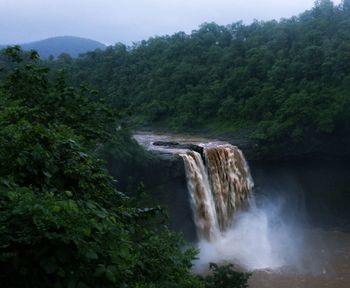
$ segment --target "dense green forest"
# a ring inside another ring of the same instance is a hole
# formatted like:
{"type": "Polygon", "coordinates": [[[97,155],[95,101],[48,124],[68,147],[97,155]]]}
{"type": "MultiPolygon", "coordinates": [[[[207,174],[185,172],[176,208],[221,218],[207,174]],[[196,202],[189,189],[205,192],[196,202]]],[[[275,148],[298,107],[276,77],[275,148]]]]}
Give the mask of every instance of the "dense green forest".
{"type": "Polygon", "coordinates": [[[140,157],[144,152],[131,138],[127,130],[118,128],[119,115],[116,110],[109,107],[104,99],[94,92],[82,86],[78,89],[68,86],[62,73],[58,73],[53,81],[48,78],[49,70],[38,62],[38,55],[35,51],[23,53],[18,46],[4,49],[1,58],[0,91],[0,282],[2,287],[136,287],[165,287],[246,287],[248,275],[233,271],[232,267],[211,265],[214,274],[204,278],[190,274],[190,269],[197,251],[182,240],[181,236],[169,230],[165,211],[159,207],[147,208],[140,205],[139,199],[132,199],[115,189],[115,182],[106,170],[102,156],[109,152],[113,154],[116,161],[126,163],[132,154],[140,157]]]}
{"type": "Polygon", "coordinates": [[[181,131],[197,131],[251,138],[260,144],[260,152],[269,153],[279,151],[292,155],[314,153],[350,155],[350,0],[344,0],[338,7],[328,0],[318,0],[312,9],[292,18],[266,22],[256,21],[249,25],[238,22],[223,27],[214,23],[205,23],[189,35],[182,32],[169,36],[156,37],[137,43],[130,47],[119,43],[103,51],[89,52],[74,60],[64,55],[50,65],[55,69],[64,68],[71,77],[71,85],[86,83],[98,90],[122,113],[126,122],[135,127],[149,127],[181,131]]]}
{"type": "Polygon", "coordinates": [[[151,128],[175,131],[194,131],[249,138],[255,141],[257,152],[268,155],[281,152],[284,156],[314,153],[328,153],[332,155],[350,155],[350,0],[345,0],[338,6],[327,0],[318,0],[312,9],[292,18],[265,22],[256,21],[248,25],[239,22],[224,26],[206,22],[189,35],[182,32],[169,36],[156,37],[137,43],[130,47],[120,43],[106,49],[87,53],[75,59],[64,53],[56,59],[40,60],[36,51],[24,52],[18,47],[3,49],[0,60],[0,284],[5,287],[131,287],[135,288],[204,287],[247,287],[248,274],[235,272],[231,266],[210,265],[213,273],[205,278],[193,275],[190,270],[197,251],[168,228],[166,212],[160,207],[145,207],[142,202],[117,191],[115,181],[107,171],[106,159],[112,157],[116,168],[125,171],[128,165],[146,165],[151,156],[133,141],[129,129],[151,128]]]}

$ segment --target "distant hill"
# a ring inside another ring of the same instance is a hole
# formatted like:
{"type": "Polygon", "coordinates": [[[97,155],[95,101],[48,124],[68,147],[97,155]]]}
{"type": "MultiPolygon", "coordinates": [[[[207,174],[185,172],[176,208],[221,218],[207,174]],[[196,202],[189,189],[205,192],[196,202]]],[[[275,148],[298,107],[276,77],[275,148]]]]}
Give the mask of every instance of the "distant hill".
{"type": "MultiPolygon", "coordinates": [[[[30,50],[34,49],[39,53],[42,58],[47,58],[51,55],[56,57],[63,53],[66,53],[73,57],[77,57],[79,54],[97,49],[103,49],[107,46],[104,44],[94,40],[84,38],[69,36],[61,36],[59,37],[54,37],[38,41],[22,44],[18,44],[25,50],[30,50]]],[[[5,47],[8,45],[0,45],[0,49],[5,47]]]]}

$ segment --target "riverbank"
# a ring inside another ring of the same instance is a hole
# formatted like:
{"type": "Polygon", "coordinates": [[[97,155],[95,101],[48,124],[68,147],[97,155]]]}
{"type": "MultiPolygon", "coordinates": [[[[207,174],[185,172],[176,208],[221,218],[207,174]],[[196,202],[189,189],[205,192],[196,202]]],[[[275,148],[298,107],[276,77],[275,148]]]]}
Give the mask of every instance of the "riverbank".
{"type": "MultiPolygon", "coordinates": [[[[344,143],[326,143],[320,146],[312,146],[303,148],[292,143],[278,146],[266,142],[253,137],[252,130],[247,128],[238,131],[236,130],[228,130],[222,129],[215,133],[213,129],[185,129],[187,130],[168,129],[162,126],[158,126],[154,127],[141,127],[132,131],[134,134],[155,135],[168,135],[168,142],[176,142],[176,139],[212,139],[216,141],[221,141],[229,143],[238,147],[242,150],[249,161],[260,162],[280,162],[299,161],[303,160],[307,161],[324,160],[342,160],[346,159],[350,160],[350,155],[344,147],[344,143]]],[[[168,143],[170,147],[174,143],[168,143]]],[[[165,141],[163,139],[159,141],[165,141]]]]}

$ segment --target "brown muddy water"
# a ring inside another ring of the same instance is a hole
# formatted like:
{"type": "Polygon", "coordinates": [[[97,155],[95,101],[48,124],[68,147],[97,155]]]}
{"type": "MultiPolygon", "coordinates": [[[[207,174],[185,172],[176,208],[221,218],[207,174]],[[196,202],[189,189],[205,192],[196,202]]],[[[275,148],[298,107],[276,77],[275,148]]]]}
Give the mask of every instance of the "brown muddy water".
{"type": "Polygon", "coordinates": [[[301,260],[300,266],[296,267],[282,267],[274,270],[266,269],[258,270],[254,271],[250,280],[250,287],[255,288],[269,288],[273,287],[284,288],[350,288],[350,234],[337,231],[330,231],[314,230],[306,232],[305,247],[301,260]]]}

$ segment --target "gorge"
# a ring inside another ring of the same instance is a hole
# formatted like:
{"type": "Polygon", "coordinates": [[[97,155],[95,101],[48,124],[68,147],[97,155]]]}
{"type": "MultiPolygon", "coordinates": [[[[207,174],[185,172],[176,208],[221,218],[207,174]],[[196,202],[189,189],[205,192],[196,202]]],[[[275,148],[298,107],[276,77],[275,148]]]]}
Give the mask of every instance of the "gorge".
{"type": "MultiPolygon", "coordinates": [[[[337,161],[300,161],[281,163],[251,161],[252,177],[246,160],[241,150],[228,142],[182,135],[170,135],[146,133],[139,133],[134,136],[138,142],[167,163],[173,163],[167,168],[175,173],[161,186],[167,193],[155,193],[155,197],[168,206],[174,229],[184,233],[187,239],[195,242],[200,251],[199,257],[194,263],[194,273],[204,273],[210,262],[235,264],[240,269],[253,272],[250,287],[290,287],[291,283],[300,287],[326,287],[331,284],[335,287],[346,287],[348,279],[347,272],[350,253],[347,214],[345,206],[348,168],[337,161]],[[329,193],[329,189],[334,189],[333,193],[329,193]]],[[[163,175],[167,175],[166,169],[162,168],[163,175]]]]}

